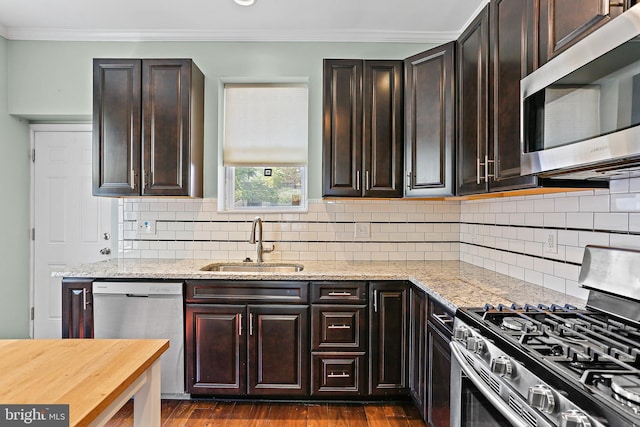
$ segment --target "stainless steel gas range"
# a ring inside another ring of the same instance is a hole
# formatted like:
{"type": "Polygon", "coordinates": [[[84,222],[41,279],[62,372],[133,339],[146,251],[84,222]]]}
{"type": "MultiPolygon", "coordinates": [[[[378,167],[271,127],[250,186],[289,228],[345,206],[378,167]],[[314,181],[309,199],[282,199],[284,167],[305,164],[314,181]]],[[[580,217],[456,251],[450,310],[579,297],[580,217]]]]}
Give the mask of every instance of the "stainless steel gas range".
{"type": "Polygon", "coordinates": [[[590,290],[585,308],[563,305],[486,306],[482,308],[458,310],[454,325],[454,337],[451,343],[452,355],[451,426],[593,427],[615,427],[640,426],[640,251],[602,247],[587,246],[579,279],[582,286],[590,290]]]}

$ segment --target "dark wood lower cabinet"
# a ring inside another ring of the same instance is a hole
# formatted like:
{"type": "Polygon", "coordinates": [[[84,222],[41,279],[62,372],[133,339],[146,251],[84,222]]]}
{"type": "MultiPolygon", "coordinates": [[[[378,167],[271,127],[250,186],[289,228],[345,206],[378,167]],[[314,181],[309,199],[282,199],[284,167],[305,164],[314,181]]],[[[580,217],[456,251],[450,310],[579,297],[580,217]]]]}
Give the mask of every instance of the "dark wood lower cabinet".
{"type": "Polygon", "coordinates": [[[452,312],[441,304],[429,298],[427,322],[427,372],[426,381],[427,411],[425,419],[429,427],[450,427],[450,389],[451,355],[449,344],[452,336],[453,318],[452,312]]]}
{"type": "MultiPolygon", "coordinates": [[[[188,280],[185,299],[185,351],[187,392],[194,396],[304,398],[350,399],[412,398],[420,413],[430,426],[449,427],[450,328],[451,313],[430,299],[425,292],[405,282],[391,281],[349,283],[349,289],[339,282],[312,284],[311,302],[308,297],[308,282],[206,281],[188,280]]],[[[62,286],[63,338],[93,338],[92,278],[65,278],[62,286]]]]}
{"type": "Polygon", "coordinates": [[[63,278],[62,283],[62,338],[93,338],[93,309],[92,286],[93,279],[77,278],[63,278]]]}
{"type": "Polygon", "coordinates": [[[429,426],[438,427],[449,427],[450,423],[450,386],[451,356],[449,345],[450,337],[446,337],[443,333],[438,330],[429,324],[428,329],[428,375],[427,379],[428,399],[427,404],[428,408],[427,421],[429,426]]]}
{"type": "Polygon", "coordinates": [[[243,332],[243,317],[247,306],[237,305],[188,305],[186,307],[186,319],[187,389],[189,393],[196,394],[241,395],[246,393],[246,339],[243,332]]]}
{"type": "Polygon", "coordinates": [[[406,395],[407,391],[408,319],[408,287],[405,283],[393,282],[370,282],[370,303],[369,308],[370,316],[370,395],[375,396],[383,396],[406,395]]]}
{"type": "Polygon", "coordinates": [[[429,365],[427,355],[427,297],[423,291],[412,288],[410,300],[409,345],[409,393],[417,408],[421,415],[426,419],[427,407],[427,391],[426,376],[429,365]]]}
{"type": "Polygon", "coordinates": [[[249,382],[248,394],[253,395],[271,395],[304,396],[308,395],[309,369],[308,306],[265,306],[248,306],[249,326],[249,334],[248,338],[249,346],[249,364],[248,368],[249,382]]]}
{"type": "Polygon", "coordinates": [[[196,395],[264,395],[295,396],[308,395],[309,370],[308,306],[253,305],[249,306],[213,304],[187,304],[186,311],[187,392],[196,395]]]}

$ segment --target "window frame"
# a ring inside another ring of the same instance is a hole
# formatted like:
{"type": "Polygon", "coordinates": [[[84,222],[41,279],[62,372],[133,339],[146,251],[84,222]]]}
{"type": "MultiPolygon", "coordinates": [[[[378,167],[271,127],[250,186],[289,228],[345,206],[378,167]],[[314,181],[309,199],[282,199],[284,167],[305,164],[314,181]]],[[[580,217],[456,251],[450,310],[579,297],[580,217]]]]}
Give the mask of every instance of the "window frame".
{"type": "MultiPolygon", "coordinates": [[[[306,85],[308,95],[310,98],[309,77],[275,77],[273,78],[221,78],[218,83],[218,154],[217,158],[218,182],[217,204],[219,212],[228,213],[295,213],[308,212],[309,161],[304,165],[298,165],[302,170],[301,196],[300,205],[296,206],[278,206],[270,207],[264,206],[248,207],[235,207],[235,176],[228,178],[229,169],[235,169],[235,166],[224,166],[224,143],[225,103],[225,88],[226,84],[267,85],[273,84],[284,85],[298,85],[302,84],[306,85]]],[[[311,109],[310,99],[308,97],[307,112],[307,127],[310,126],[309,114],[311,109]]],[[[261,167],[281,167],[284,165],[266,165],[261,167]]],[[[308,132],[307,137],[308,151],[309,149],[310,137],[308,132]]],[[[246,165],[246,167],[258,167],[254,165],[246,165]]]]}

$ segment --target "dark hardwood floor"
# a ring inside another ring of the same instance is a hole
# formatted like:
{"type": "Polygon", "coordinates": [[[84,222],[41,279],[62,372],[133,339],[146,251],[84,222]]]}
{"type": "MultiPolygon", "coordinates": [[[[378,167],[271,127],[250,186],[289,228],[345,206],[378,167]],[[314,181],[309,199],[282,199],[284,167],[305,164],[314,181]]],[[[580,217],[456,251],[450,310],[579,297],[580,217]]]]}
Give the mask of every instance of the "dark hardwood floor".
{"type": "MultiPolygon", "coordinates": [[[[424,427],[425,425],[415,407],[410,403],[293,403],[271,402],[235,402],[162,400],[162,427],[202,427],[206,426],[227,427],[265,427],[269,426],[286,427],[398,427],[424,427]]],[[[106,424],[110,427],[133,426],[133,405],[131,400],[106,424]]]]}

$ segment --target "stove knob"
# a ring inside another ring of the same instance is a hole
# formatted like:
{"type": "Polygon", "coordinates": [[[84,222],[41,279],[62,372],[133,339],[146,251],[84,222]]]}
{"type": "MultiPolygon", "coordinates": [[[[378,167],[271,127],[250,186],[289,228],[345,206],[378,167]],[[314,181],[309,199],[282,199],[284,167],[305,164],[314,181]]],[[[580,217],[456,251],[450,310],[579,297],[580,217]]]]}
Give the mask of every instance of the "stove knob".
{"type": "Polygon", "coordinates": [[[508,378],[512,378],[514,374],[513,365],[510,359],[504,356],[499,356],[491,360],[491,365],[490,367],[492,372],[502,377],[508,378]]]}
{"type": "Polygon", "coordinates": [[[555,409],[556,403],[556,399],[554,394],[552,390],[546,385],[542,384],[530,387],[528,391],[528,403],[533,407],[544,412],[549,413],[553,413],[555,409]]]}
{"type": "Polygon", "coordinates": [[[471,333],[468,327],[464,326],[459,326],[455,328],[454,333],[454,338],[456,341],[467,342],[467,340],[471,334],[471,333]]]}
{"type": "Polygon", "coordinates": [[[587,416],[583,413],[577,410],[570,410],[561,414],[560,427],[593,427],[587,416]]]}
{"type": "Polygon", "coordinates": [[[481,338],[472,336],[467,339],[466,346],[467,350],[471,351],[479,355],[483,354],[485,350],[485,344],[483,340],[481,338]]]}

